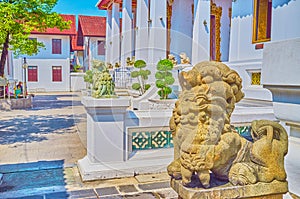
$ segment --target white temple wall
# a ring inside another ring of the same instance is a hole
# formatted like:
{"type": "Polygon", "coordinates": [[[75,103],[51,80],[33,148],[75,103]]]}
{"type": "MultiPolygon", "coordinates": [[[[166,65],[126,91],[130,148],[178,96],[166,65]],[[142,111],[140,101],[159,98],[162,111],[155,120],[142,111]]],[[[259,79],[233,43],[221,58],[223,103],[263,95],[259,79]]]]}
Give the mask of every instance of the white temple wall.
{"type": "Polygon", "coordinates": [[[148,58],[146,62],[148,63],[148,69],[152,72],[150,76],[149,77],[149,81],[147,82],[153,82],[156,80],[155,77],[156,65],[159,60],[164,59],[166,58],[167,44],[167,18],[166,14],[167,8],[167,1],[151,1],[150,8],[150,28],[149,33],[148,54],[148,58]]]}
{"type": "Polygon", "coordinates": [[[258,50],[255,50],[255,45],[257,44],[252,44],[252,15],[250,16],[233,18],[232,20],[231,33],[230,42],[230,46],[229,61],[232,62],[236,61],[262,59],[262,49],[258,50]]]}
{"type": "Polygon", "coordinates": [[[195,10],[194,22],[193,33],[192,55],[192,57],[191,61],[193,65],[201,61],[205,61],[209,60],[210,52],[210,27],[210,1],[202,0],[194,0],[195,10]],[[206,21],[206,25],[204,25],[204,21],[206,21]]]}
{"type": "MultiPolygon", "coordinates": [[[[300,0],[293,0],[288,2],[288,4],[285,4],[272,9],[272,22],[271,41],[278,41],[283,40],[300,37],[300,27],[299,23],[300,15],[300,0]]],[[[272,5],[275,6],[277,5],[272,5]]]]}
{"type": "Polygon", "coordinates": [[[146,61],[148,58],[148,11],[148,0],[137,0],[136,19],[135,35],[136,39],[135,41],[136,45],[135,50],[135,54],[136,60],[141,59],[146,61]]]}
{"type": "Polygon", "coordinates": [[[179,64],[179,55],[181,52],[185,52],[190,59],[192,55],[192,40],[193,30],[192,17],[193,19],[192,12],[192,5],[194,1],[195,0],[175,0],[172,5],[172,9],[171,28],[171,36],[170,49],[170,53],[175,55],[179,64]]]}

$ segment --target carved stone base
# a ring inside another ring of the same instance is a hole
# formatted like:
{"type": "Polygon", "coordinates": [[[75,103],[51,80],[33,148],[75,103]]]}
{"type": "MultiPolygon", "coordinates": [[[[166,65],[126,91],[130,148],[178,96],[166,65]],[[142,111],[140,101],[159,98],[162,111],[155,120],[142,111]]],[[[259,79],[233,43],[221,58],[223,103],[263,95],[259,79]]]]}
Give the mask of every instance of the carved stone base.
{"type": "Polygon", "coordinates": [[[171,186],[178,194],[178,199],[220,199],[237,198],[260,199],[282,199],[284,194],[288,192],[288,183],[284,182],[274,181],[270,183],[258,183],[253,185],[239,186],[234,186],[229,183],[216,187],[208,189],[200,188],[188,188],[182,185],[181,180],[171,179],[171,186]]]}

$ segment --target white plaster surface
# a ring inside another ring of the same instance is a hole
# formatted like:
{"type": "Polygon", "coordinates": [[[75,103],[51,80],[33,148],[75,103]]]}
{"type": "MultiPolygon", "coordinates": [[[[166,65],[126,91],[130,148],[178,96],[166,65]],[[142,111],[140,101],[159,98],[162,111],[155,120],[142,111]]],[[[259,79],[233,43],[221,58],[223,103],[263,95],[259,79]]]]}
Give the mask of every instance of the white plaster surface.
{"type": "Polygon", "coordinates": [[[178,0],[174,0],[172,7],[171,29],[170,36],[171,37],[170,44],[170,50],[172,54],[176,55],[176,57],[178,61],[179,64],[180,62],[179,55],[181,52],[185,52],[190,59],[192,56],[192,34],[193,36],[192,11],[191,13],[192,8],[193,0],[184,0],[186,1],[178,0]]]}
{"type": "Polygon", "coordinates": [[[86,82],[84,82],[84,78],[82,77],[86,74],[84,73],[71,73],[70,76],[70,91],[82,91],[80,90],[86,89],[86,82]]]}
{"type": "Polygon", "coordinates": [[[86,157],[78,161],[78,165],[83,181],[88,181],[98,179],[104,179],[113,178],[126,177],[133,176],[137,174],[143,174],[158,173],[165,172],[167,166],[173,160],[172,153],[166,154],[166,157],[156,158],[152,156],[148,159],[146,158],[123,162],[105,163],[100,162],[95,164],[95,163],[90,162],[88,158],[86,157]]]}
{"type": "Polygon", "coordinates": [[[137,0],[137,6],[136,13],[137,11],[136,18],[136,28],[135,32],[136,36],[136,46],[135,50],[136,60],[141,59],[146,60],[144,61],[148,60],[148,41],[149,43],[148,34],[148,1],[150,0],[137,0]]]}
{"type": "Polygon", "coordinates": [[[122,30],[121,49],[121,67],[125,67],[126,65],[126,61],[127,57],[131,58],[132,56],[132,30],[132,0],[124,0],[122,4],[122,30]]]}
{"type": "Polygon", "coordinates": [[[195,0],[195,7],[196,5],[195,12],[194,20],[193,35],[192,53],[192,57],[191,61],[193,65],[194,64],[201,62],[199,61],[206,61],[210,59],[210,33],[209,35],[210,29],[210,1],[199,0],[195,0]],[[203,23],[204,19],[208,23],[205,27],[203,23]]]}
{"type": "Polygon", "coordinates": [[[264,53],[262,75],[262,82],[265,88],[269,89],[272,93],[273,97],[274,112],[276,117],[290,126],[290,122],[298,125],[298,127],[291,125],[289,134],[292,136],[299,137],[300,133],[299,127],[300,123],[300,81],[299,77],[300,71],[300,59],[299,55],[300,47],[300,38],[295,39],[287,40],[284,41],[270,43],[265,46],[264,53]]]}
{"type": "Polygon", "coordinates": [[[119,11],[120,7],[119,3],[115,3],[115,1],[112,5],[112,26],[111,35],[111,39],[110,41],[112,46],[111,49],[111,62],[114,66],[115,63],[119,63],[120,59],[120,15],[119,11]]]}
{"type": "Polygon", "coordinates": [[[300,14],[299,9],[300,11],[300,1],[298,0],[293,0],[286,4],[281,7],[273,8],[272,11],[272,23],[271,28],[272,26],[271,37],[272,41],[278,41],[283,40],[300,37],[300,28],[299,24],[300,14]]]}
{"type": "Polygon", "coordinates": [[[106,46],[105,51],[105,62],[107,63],[111,63],[111,47],[112,49],[111,42],[112,26],[112,10],[107,10],[106,25],[106,43],[105,48],[106,46]]]}
{"type": "Polygon", "coordinates": [[[262,73],[262,85],[296,85],[300,86],[300,80],[299,76],[300,72],[300,58],[299,54],[300,50],[300,34],[299,38],[288,40],[276,42],[269,43],[265,45],[264,54],[262,73]]]}
{"type": "Polygon", "coordinates": [[[90,108],[96,108],[119,107],[129,107],[130,103],[130,98],[128,97],[122,97],[124,96],[117,98],[104,98],[96,99],[92,97],[88,96],[84,96],[82,99],[82,103],[85,107],[90,108]]]}
{"type": "MultiPolygon", "coordinates": [[[[36,82],[29,82],[27,83],[27,87],[28,91],[36,91],[40,90],[45,91],[70,91],[70,63],[69,58],[61,59],[54,59],[48,58],[44,57],[46,58],[34,58],[36,59],[27,58],[27,62],[29,66],[37,66],[38,72],[38,81],[36,82]],[[61,66],[62,68],[62,81],[60,82],[53,82],[52,79],[52,66],[61,66]]],[[[18,81],[24,81],[23,76],[22,61],[21,57],[20,59],[14,59],[14,78],[18,81]]],[[[25,78],[28,80],[28,77],[25,78]]]]}

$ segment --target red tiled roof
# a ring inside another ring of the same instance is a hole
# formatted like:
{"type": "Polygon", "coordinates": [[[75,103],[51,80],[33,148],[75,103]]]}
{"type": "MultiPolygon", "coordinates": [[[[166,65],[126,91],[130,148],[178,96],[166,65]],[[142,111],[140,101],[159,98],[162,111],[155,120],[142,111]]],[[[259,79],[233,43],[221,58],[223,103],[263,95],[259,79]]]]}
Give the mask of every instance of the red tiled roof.
{"type": "MultiPolygon", "coordinates": [[[[80,15],[78,16],[79,24],[79,28],[81,28],[82,34],[84,36],[104,37],[106,36],[106,17],[92,16],[86,16],[80,15]]],[[[78,31],[80,31],[79,29],[78,31]]]]}
{"type": "Polygon", "coordinates": [[[57,28],[47,28],[45,32],[33,31],[30,33],[35,34],[42,34],[59,35],[76,35],[76,16],[74,15],[69,15],[61,14],[61,17],[66,21],[72,21],[71,25],[70,23],[70,28],[65,30],[61,31],[57,28]]]}
{"type": "Polygon", "coordinates": [[[79,40],[78,34],[75,35],[72,35],[71,38],[71,51],[83,51],[83,45],[81,41],[83,39],[79,40]]]}

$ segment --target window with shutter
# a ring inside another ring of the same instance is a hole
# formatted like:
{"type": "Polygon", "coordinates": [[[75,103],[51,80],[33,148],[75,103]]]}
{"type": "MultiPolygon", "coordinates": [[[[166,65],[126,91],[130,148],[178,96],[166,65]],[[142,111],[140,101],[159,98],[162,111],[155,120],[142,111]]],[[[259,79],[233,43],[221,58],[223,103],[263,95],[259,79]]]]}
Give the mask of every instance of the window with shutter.
{"type": "Polygon", "coordinates": [[[52,81],[55,82],[61,82],[62,80],[62,67],[60,66],[52,66],[52,81]]]}
{"type": "Polygon", "coordinates": [[[252,42],[255,43],[270,41],[271,39],[271,26],[272,6],[272,0],[254,0],[254,4],[253,23],[253,35],[252,42]]]}
{"type": "Polygon", "coordinates": [[[52,39],[52,54],[61,54],[61,39],[52,39]]]}
{"type": "Polygon", "coordinates": [[[103,41],[98,41],[97,47],[98,51],[98,55],[105,55],[105,42],[103,41]]]}
{"type": "Polygon", "coordinates": [[[37,82],[38,80],[38,71],[37,66],[28,66],[28,82],[37,82]]]}

